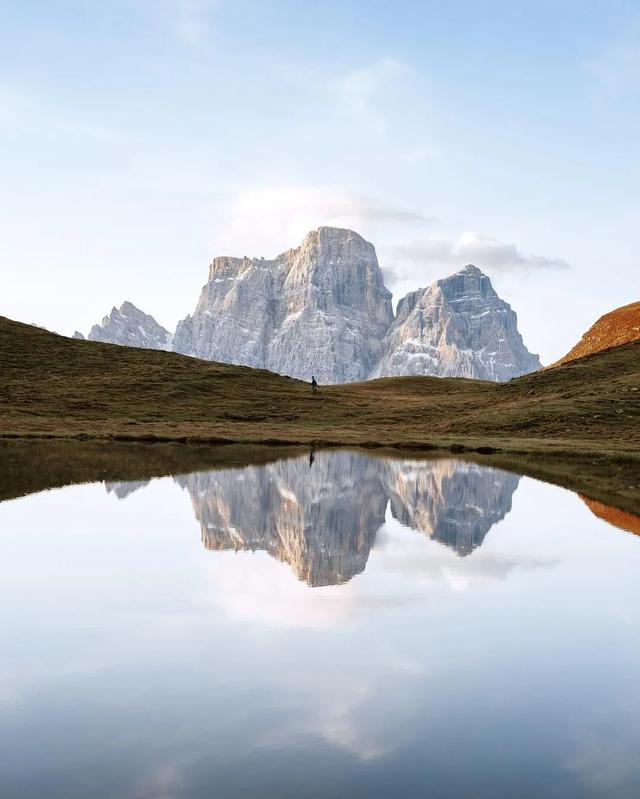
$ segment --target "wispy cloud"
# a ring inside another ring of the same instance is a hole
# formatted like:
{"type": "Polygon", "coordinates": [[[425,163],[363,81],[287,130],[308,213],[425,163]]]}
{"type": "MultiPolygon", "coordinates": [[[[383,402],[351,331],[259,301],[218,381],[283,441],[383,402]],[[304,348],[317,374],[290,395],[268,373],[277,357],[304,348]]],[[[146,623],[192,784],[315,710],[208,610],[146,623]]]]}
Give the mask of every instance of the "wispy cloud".
{"type": "Polygon", "coordinates": [[[405,64],[393,58],[383,58],[367,66],[349,71],[338,78],[332,84],[342,102],[346,104],[351,110],[358,113],[369,112],[381,92],[391,87],[399,80],[412,74],[411,68],[405,64]]]}
{"type": "Polygon", "coordinates": [[[30,97],[24,93],[19,91],[13,87],[0,84],[0,130],[16,126],[22,123],[32,112],[33,103],[30,97]]]}
{"type": "Polygon", "coordinates": [[[9,85],[0,85],[0,131],[11,131],[15,132],[34,131],[43,137],[49,138],[53,135],[75,136],[79,138],[115,141],[125,141],[131,139],[128,135],[100,122],[81,118],[75,110],[70,110],[54,105],[51,101],[32,92],[9,85]]]}
{"type": "Polygon", "coordinates": [[[612,99],[618,98],[629,93],[640,93],[640,43],[627,42],[608,47],[595,58],[587,63],[587,69],[594,78],[599,89],[608,97],[612,99]]]}
{"type": "Polygon", "coordinates": [[[298,243],[307,232],[322,225],[328,225],[351,228],[365,236],[375,239],[377,233],[388,227],[417,228],[422,229],[436,221],[417,209],[397,207],[376,198],[340,187],[321,186],[289,185],[254,187],[240,191],[229,202],[226,218],[221,224],[216,236],[216,248],[229,253],[272,256],[298,243]]]}
{"type": "Polygon", "coordinates": [[[190,47],[199,47],[208,39],[213,29],[213,12],[219,7],[221,0],[139,0],[146,8],[148,14],[158,20],[160,24],[173,31],[177,38],[190,47]]]}
{"type": "Polygon", "coordinates": [[[217,0],[176,0],[176,15],[175,20],[176,30],[180,38],[189,45],[196,46],[204,42],[211,30],[212,21],[211,14],[218,4],[217,0]]]}
{"type": "Polygon", "coordinates": [[[406,244],[391,245],[385,249],[385,268],[391,279],[405,279],[416,272],[447,271],[460,268],[468,263],[472,263],[483,269],[491,271],[506,271],[552,269],[566,269],[569,265],[561,258],[526,254],[515,243],[507,243],[486,235],[474,232],[464,232],[454,241],[432,237],[418,239],[406,244]]]}
{"type": "MultiPolygon", "coordinates": [[[[400,112],[395,108],[400,100],[403,118],[419,105],[416,100],[412,102],[407,99],[416,92],[415,84],[419,75],[408,64],[391,57],[384,57],[372,63],[349,70],[327,81],[327,88],[338,108],[350,116],[351,123],[364,128],[368,134],[374,132],[379,135],[384,135],[391,129],[400,112]]],[[[413,146],[412,151],[416,152],[417,148],[413,146]]]]}
{"type": "MultiPolygon", "coordinates": [[[[634,99],[640,98],[640,12],[637,8],[621,17],[619,30],[607,40],[602,42],[599,49],[584,63],[584,68],[591,78],[596,91],[602,101],[628,101],[631,95],[634,99]]],[[[625,106],[625,111],[630,110],[625,106]]]]}

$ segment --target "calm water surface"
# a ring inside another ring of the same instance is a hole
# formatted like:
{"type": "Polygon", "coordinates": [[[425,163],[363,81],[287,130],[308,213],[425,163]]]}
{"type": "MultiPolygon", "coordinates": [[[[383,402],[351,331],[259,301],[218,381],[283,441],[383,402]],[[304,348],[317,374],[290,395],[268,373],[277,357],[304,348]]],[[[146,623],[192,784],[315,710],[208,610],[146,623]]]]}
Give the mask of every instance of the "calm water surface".
{"type": "Polygon", "coordinates": [[[354,452],[319,453],[262,466],[205,472],[141,482],[90,484],[45,492],[0,504],[0,795],[9,799],[99,797],[475,797],[637,797],[640,791],[640,537],[604,522],[575,494],[526,478],[458,461],[385,460],[354,452]]]}

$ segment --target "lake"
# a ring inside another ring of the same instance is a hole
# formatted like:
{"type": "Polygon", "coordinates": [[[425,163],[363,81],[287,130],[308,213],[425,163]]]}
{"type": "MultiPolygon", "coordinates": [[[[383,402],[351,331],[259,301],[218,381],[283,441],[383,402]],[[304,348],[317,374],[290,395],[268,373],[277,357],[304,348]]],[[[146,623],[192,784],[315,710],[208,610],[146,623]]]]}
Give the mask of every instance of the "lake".
{"type": "Polygon", "coordinates": [[[0,795],[15,799],[222,797],[473,797],[479,799],[538,797],[634,797],[640,795],[640,541],[640,520],[546,483],[462,460],[385,458],[359,451],[318,451],[265,463],[126,482],[104,481],[43,491],[0,503],[0,795]]]}

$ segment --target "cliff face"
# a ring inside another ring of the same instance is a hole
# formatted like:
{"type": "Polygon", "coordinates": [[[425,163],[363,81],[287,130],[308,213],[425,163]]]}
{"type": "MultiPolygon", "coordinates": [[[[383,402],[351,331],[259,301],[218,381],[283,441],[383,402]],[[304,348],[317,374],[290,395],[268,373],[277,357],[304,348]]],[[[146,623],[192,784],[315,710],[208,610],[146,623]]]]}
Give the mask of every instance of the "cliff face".
{"type": "Polygon", "coordinates": [[[583,336],[575,347],[554,365],[558,365],[612,347],[617,346],[640,339],[640,302],[636,302],[617,309],[601,317],[583,336]]]}
{"type": "Polygon", "coordinates": [[[287,251],[271,261],[260,259],[215,258],[210,267],[209,279],[203,290],[194,314],[178,324],[173,347],[182,353],[208,359],[257,367],[308,380],[313,373],[320,383],[350,382],[366,378],[378,359],[382,339],[392,320],[391,296],[384,285],[373,246],[353,231],[332,228],[321,228],[306,235],[300,247],[287,251]]]}
{"type": "MultiPolygon", "coordinates": [[[[146,314],[129,302],[124,302],[119,310],[114,307],[109,315],[104,317],[101,325],[94,325],[88,336],[89,340],[98,341],[148,349],[171,350],[171,334],[164,328],[151,316],[146,314]]],[[[75,331],[74,338],[83,337],[75,331]]]]}
{"type": "Polygon", "coordinates": [[[432,375],[446,377],[464,377],[498,381],[505,380],[540,368],[539,357],[528,352],[517,329],[517,317],[509,305],[498,297],[488,277],[472,264],[455,274],[428,287],[411,293],[399,301],[396,317],[383,342],[381,359],[371,372],[372,377],[399,375],[432,375]]]}
{"type": "Polygon", "coordinates": [[[401,298],[394,320],[390,292],[385,288],[374,247],[353,231],[325,226],[309,233],[299,247],[286,251],[274,259],[218,257],[211,262],[208,277],[194,312],[179,323],[173,337],[151,317],[127,302],[90,330],[89,339],[146,348],[168,349],[207,360],[250,366],[308,380],[314,375],[319,383],[345,383],[383,376],[420,375],[506,380],[541,367],[538,357],[528,352],[518,331],[516,314],[495,292],[488,277],[471,264],[452,276],[401,298]]]}

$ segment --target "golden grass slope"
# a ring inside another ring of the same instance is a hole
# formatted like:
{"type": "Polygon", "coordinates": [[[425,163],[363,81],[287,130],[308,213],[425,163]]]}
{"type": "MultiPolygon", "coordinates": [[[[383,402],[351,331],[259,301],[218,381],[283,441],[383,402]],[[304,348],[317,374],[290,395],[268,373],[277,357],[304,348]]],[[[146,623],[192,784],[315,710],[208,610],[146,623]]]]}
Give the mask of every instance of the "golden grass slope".
{"type": "Polygon", "coordinates": [[[208,441],[382,445],[478,449],[488,447],[525,452],[586,452],[640,454],[640,342],[634,342],[501,384],[470,380],[423,377],[387,378],[355,384],[321,387],[320,393],[312,396],[308,384],[265,371],[197,360],[176,354],[71,339],[0,317],[0,437],[82,437],[127,440],[208,441]]]}
{"type": "Polygon", "coordinates": [[[582,337],[569,353],[559,360],[556,365],[562,364],[593,353],[634,341],[640,340],[640,301],[619,308],[600,317],[582,337]]]}

